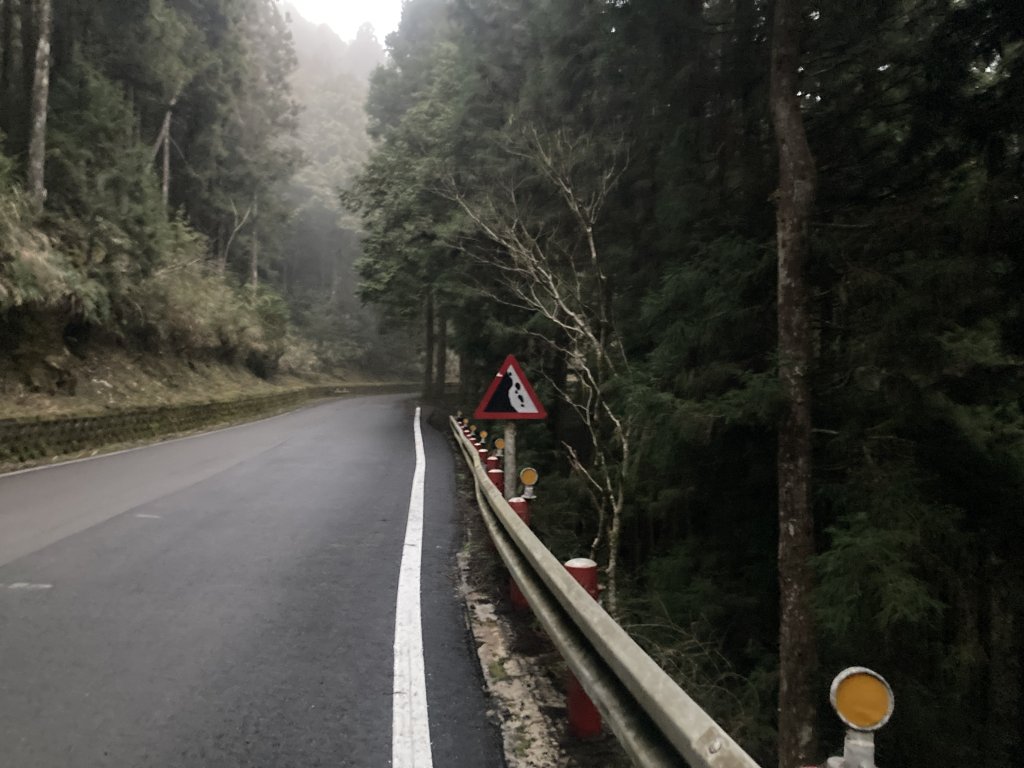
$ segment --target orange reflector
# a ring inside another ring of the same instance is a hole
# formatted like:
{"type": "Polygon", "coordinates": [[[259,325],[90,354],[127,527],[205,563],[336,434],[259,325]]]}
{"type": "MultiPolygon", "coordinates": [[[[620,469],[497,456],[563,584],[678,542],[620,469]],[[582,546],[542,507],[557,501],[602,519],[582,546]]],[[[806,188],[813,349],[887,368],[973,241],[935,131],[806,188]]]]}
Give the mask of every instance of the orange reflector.
{"type": "Polygon", "coordinates": [[[520,479],[525,486],[532,486],[537,483],[539,476],[537,471],[533,468],[527,467],[520,472],[520,479]]]}
{"type": "Polygon", "coordinates": [[[496,450],[503,450],[505,446],[505,441],[501,438],[496,438],[494,442],[494,446],[496,450]]]}
{"type": "Polygon", "coordinates": [[[845,670],[836,677],[832,684],[831,695],[832,704],[840,718],[849,727],[863,731],[873,731],[883,726],[888,720],[893,712],[894,702],[892,691],[887,682],[879,675],[868,669],[856,667],[845,670]]]}
{"type": "Polygon", "coordinates": [[[488,433],[487,431],[481,431],[480,434],[480,439],[482,440],[486,440],[488,433]]]}

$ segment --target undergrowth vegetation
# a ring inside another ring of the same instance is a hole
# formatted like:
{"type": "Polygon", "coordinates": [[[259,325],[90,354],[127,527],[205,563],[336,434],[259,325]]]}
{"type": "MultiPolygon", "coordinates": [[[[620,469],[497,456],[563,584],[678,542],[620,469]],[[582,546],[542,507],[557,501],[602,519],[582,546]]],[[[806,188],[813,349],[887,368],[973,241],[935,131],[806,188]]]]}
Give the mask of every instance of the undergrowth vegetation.
{"type": "MultiPolygon", "coordinates": [[[[244,364],[263,377],[275,371],[286,350],[289,326],[288,306],[273,289],[238,286],[211,267],[207,241],[178,218],[146,230],[155,251],[145,268],[133,255],[138,242],[116,225],[86,227],[80,219],[50,217],[37,224],[30,214],[23,190],[6,175],[0,187],[0,312],[8,329],[46,326],[62,333],[60,338],[31,338],[7,351],[17,357],[60,346],[72,328],[138,347],[141,351],[190,356],[244,364]]],[[[292,354],[289,360],[292,370],[314,370],[318,364],[316,357],[292,354]]]]}

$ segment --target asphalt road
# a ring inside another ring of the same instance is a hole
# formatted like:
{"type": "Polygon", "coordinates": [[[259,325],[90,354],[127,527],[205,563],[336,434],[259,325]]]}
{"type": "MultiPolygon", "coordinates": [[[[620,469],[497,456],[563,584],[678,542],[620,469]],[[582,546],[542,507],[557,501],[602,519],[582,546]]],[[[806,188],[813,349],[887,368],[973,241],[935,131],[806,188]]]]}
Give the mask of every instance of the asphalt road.
{"type": "MultiPolygon", "coordinates": [[[[257,423],[107,457],[0,477],[0,768],[177,766],[287,768],[391,765],[396,595],[415,463],[412,402],[401,395],[335,401],[257,423]]],[[[436,768],[503,766],[497,729],[487,721],[481,677],[456,591],[455,554],[462,541],[455,512],[452,457],[441,434],[423,424],[426,471],[421,577],[422,627],[432,757],[436,768]]]]}

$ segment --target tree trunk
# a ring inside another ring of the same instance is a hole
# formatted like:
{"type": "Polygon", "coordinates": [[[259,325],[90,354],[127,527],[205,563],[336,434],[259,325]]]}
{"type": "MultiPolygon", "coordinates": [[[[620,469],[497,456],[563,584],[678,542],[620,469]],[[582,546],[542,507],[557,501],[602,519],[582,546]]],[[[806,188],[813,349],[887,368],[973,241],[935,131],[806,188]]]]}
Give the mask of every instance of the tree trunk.
{"type": "Polygon", "coordinates": [[[619,497],[611,507],[611,522],[608,533],[608,543],[609,551],[606,575],[607,583],[604,597],[606,610],[617,622],[622,618],[619,611],[618,594],[618,573],[619,553],[621,542],[623,501],[621,491],[619,497]]]}
{"type": "Polygon", "coordinates": [[[162,199],[165,210],[169,209],[170,164],[170,140],[171,118],[171,112],[169,109],[165,116],[163,132],[163,163],[162,186],[162,199]]]}
{"type": "Polygon", "coordinates": [[[170,161],[171,129],[173,112],[182,89],[179,90],[169,102],[158,138],[154,148],[154,161],[162,147],[163,152],[162,187],[163,201],[165,209],[169,207],[170,161]]]}
{"type": "Polygon", "coordinates": [[[814,551],[813,515],[810,500],[811,462],[811,397],[808,372],[812,361],[805,269],[808,252],[808,225],[815,197],[816,173],[801,114],[798,81],[802,0],[776,0],[771,55],[771,109],[779,160],[779,187],[777,192],[778,326],[779,380],[785,408],[779,427],[777,456],[779,524],[778,560],[780,596],[779,665],[779,767],[792,768],[811,763],[816,746],[815,695],[812,686],[817,666],[815,636],[811,606],[812,575],[810,561],[814,551]]]}
{"type": "Polygon", "coordinates": [[[425,365],[423,385],[423,397],[430,398],[433,382],[434,342],[434,298],[432,289],[427,291],[425,309],[425,365]]]}
{"type": "Polygon", "coordinates": [[[222,221],[218,221],[217,226],[217,235],[215,241],[215,250],[218,272],[223,275],[226,269],[227,249],[225,243],[225,227],[222,221]]]}
{"type": "Polygon", "coordinates": [[[434,397],[443,398],[445,391],[445,385],[447,361],[447,317],[443,308],[437,308],[437,328],[435,342],[434,389],[434,397]]]}
{"type": "Polygon", "coordinates": [[[27,175],[29,196],[35,211],[41,211],[46,197],[44,182],[46,141],[46,129],[48,105],[50,65],[50,44],[52,21],[51,0],[34,0],[34,8],[38,31],[32,92],[31,126],[28,155],[28,170],[27,175]]]}
{"type": "Polygon", "coordinates": [[[250,287],[254,295],[258,289],[258,260],[259,256],[258,219],[258,201],[254,200],[253,209],[253,221],[252,244],[250,262],[250,287]]]}

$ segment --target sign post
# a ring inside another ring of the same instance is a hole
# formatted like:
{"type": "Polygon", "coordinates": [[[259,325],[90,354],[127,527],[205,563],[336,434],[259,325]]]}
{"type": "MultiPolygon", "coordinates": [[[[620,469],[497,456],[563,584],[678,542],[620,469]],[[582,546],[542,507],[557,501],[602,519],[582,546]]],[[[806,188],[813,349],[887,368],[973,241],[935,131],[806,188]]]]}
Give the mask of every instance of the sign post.
{"type": "Polygon", "coordinates": [[[505,444],[504,455],[504,468],[506,481],[505,488],[505,498],[510,499],[518,495],[516,491],[518,482],[516,472],[516,421],[506,421],[504,428],[504,440],[505,444]]]}
{"type": "Polygon", "coordinates": [[[474,418],[478,420],[505,420],[504,435],[504,477],[509,479],[505,488],[505,498],[513,498],[516,494],[516,420],[541,420],[547,418],[547,413],[515,357],[510,354],[502,364],[474,413],[474,418]]]}

